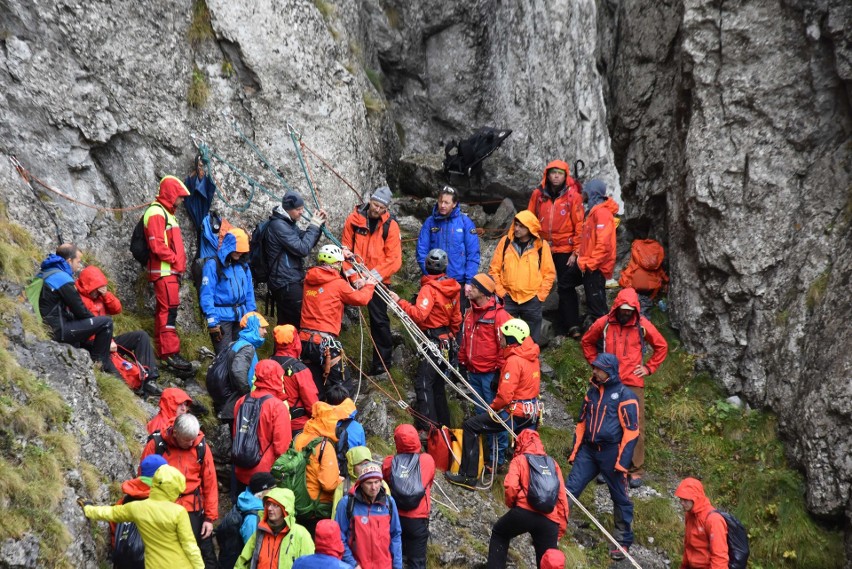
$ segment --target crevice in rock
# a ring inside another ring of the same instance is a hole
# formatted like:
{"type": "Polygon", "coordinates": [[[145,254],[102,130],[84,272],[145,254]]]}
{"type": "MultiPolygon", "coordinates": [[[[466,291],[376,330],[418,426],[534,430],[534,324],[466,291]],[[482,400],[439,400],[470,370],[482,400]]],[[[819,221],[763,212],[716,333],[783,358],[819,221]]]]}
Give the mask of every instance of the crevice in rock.
{"type": "Polygon", "coordinates": [[[249,96],[254,94],[261,89],[261,85],[258,76],[250,66],[246,64],[243,58],[241,49],[239,44],[228,40],[219,38],[217,42],[223,54],[227,57],[231,64],[238,79],[242,85],[245,92],[249,96]]]}

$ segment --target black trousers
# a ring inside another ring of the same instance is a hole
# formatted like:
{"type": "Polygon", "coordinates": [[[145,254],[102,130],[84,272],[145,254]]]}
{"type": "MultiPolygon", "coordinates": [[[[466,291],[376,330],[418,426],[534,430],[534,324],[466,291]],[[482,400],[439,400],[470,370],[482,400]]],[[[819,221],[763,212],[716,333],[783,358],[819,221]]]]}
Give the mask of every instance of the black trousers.
{"type": "MultiPolygon", "coordinates": [[[[444,381],[427,360],[423,359],[419,364],[415,378],[414,385],[416,397],[416,408],[419,413],[444,426],[449,426],[450,416],[444,381]]],[[[418,429],[429,431],[429,425],[417,417],[415,424],[418,429]]]]}
{"type": "MultiPolygon", "coordinates": [[[[322,361],[322,354],[320,345],[313,342],[305,341],[302,345],[301,360],[310,371],[318,391],[320,399],[324,401],[327,390],[334,385],[343,385],[352,397],[354,393],[354,386],[348,366],[345,362],[345,354],[331,368],[327,378],[323,378],[324,369],[322,361]]],[[[333,358],[342,353],[336,349],[331,349],[329,355],[333,358]]]]}
{"type": "Polygon", "coordinates": [[[150,337],[144,330],[137,330],[113,337],[116,344],[131,351],[136,357],[142,365],[148,368],[150,378],[155,378],[159,377],[157,362],[154,352],[152,342],[150,337]]]}
{"type": "Polygon", "coordinates": [[[288,284],[284,287],[273,290],[272,295],[275,303],[277,314],[277,325],[291,324],[298,329],[300,325],[303,296],[303,285],[300,281],[288,284]]]}
{"type": "MultiPolygon", "coordinates": [[[[581,323],[579,313],[579,303],[576,291],[577,286],[583,285],[586,299],[586,304],[589,317],[594,320],[608,313],[608,309],[605,289],[606,279],[600,270],[581,272],[576,264],[568,267],[565,292],[566,298],[566,318],[568,327],[579,327],[581,323]]],[[[562,285],[560,281],[560,291],[562,285]]],[[[562,298],[560,293],[560,303],[562,298]]]]}
{"type": "Polygon", "coordinates": [[[220,321],[219,326],[222,333],[222,339],[216,343],[211,336],[211,343],[213,344],[214,352],[217,355],[228,347],[230,343],[237,340],[238,338],[240,328],[239,326],[239,322],[229,321],[230,322],[220,321]]]}
{"type": "Polygon", "coordinates": [[[530,334],[536,344],[539,344],[542,319],[542,302],[535,296],[529,300],[520,304],[511,299],[507,294],[504,300],[504,307],[507,312],[514,317],[524,320],[528,325],[530,329],[530,334]]]}
{"type": "Polygon", "coordinates": [[[93,360],[102,364],[104,371],[111,373],[118,373],[110,358],[110,346],[113,335],[113,320],[109,315],[64,322],[57,341],[77,346],[82,346],[89,351],[93,360]],[[91,335],[96,336],[92,342],[86,342],[91,335]]]}
{"type": "Polygon", "coordinates": [[[367,306],[370,318],[370,332],[375,343],[375,347],[373,351],[372,370],[377,371],[383,369],[382,360],[384,364],[388,369],[392,366],[393,347],[393,343],[390,326],[390,320],[387,311],[387,304],[378,294],[374,294],[367,306]]]}
{"type": "Polygon", "coordinates": [[[212,536],[205,539],[201,539],[200,535],[204,517],[201,512],[189,512],[189,517],[192,529],[197,541],[205,567],[205,569],[219,569],[218,560],[216,556],[212,536]]]}
{"type": "MultiPolygon", "coordinates": [[[[478,467],[480,450],[478,435],[499,433],[505,431],[504,427],[499,423],[493,420],[489,414],[483,413],[469,418],[463,422],[463,433],[462,458],[458,474],[473,478],[478,476],[478,467]]],[[[501,412],[500,415],[516,434],[525,429],[536,427],[536,417],[527,418],[519,417],[508,417],[507,412],[501,412]]]]}
{"type": "Polygon", "coordinates": [[[525,533],[529,533],[532,539],[536,557],[536,566],[540,566],[541,560],[547,549],[557,548],[559,525],[541,514],[519,507],[513,507],[496,522],[492,530],[489,546],[487,564],[487,569],[502,569],[506,567],[508,550],[512,539],[525,533]]]}
{"type": "Polygon", "coordinates": [[[427,545],[430,534],[429,527],[429,518],[412,518],[399,516],[402,533],[401,537],[402,545],[403,566],[407,569],[426,569],[427,545]]]}
{"type": "Polygon", "coordinates": [[[554,322],[554,328],[556,333],[564,333],[568,331],[571,313],[570,304],[571,295],[573,294],[576,303],[576,290],[571,284],[569,268],[567,263],[572,253],[552,253],[553,261],[555,266],[557,278],[556,282],[558,298],[557,316],[554,322]]]}

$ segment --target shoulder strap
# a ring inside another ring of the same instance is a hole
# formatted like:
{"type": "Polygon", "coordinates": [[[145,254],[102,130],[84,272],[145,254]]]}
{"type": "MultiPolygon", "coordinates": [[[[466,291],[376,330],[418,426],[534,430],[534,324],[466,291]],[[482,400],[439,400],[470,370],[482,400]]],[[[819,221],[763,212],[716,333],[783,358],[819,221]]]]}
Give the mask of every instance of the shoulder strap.
{"type": "Polygon", "coordinates": [[[206,443],[206,437],[203,436],[200,442],[196,446],[197,460],[198,464],[202,465],[204,460],[205,455],[207,446],[206,443]]]}
{"type": "Polygon", "coordinates": [[[154,449],[156,454],[163,455],[166,449],[166,445],[163,439],[161,431],[159,429],[148,436],[148,441],[155,440],[155,445],[154,449]]]}
{"type": "Polygon", "coordinates": [[[395,217],[389,213],[389,217],[383,224],[382,233],[382,237],[383,241],[386,241],[389,233],[389,229],[391,221],[395,221],[395,217]]]}

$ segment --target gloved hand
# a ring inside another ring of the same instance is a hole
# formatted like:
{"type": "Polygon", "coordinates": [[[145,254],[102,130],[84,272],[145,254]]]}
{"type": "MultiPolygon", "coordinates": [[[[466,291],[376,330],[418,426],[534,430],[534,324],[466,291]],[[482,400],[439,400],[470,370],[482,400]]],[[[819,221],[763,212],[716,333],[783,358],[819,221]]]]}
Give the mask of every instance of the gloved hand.
{"type": "Polygon", "coordinates": [[[218,326],[210,327],[209,326],[208,330],[212,342],[217,343],[223,340],[223,333],[220,326],[216,325],[218,326]]]}
{"type": "Polygon", "coordinates": [[[85,506],[90,506],[94,504],[89,500],[81,497],[76,500],[77,504],[82,508],[85,508],[85,506]]]}

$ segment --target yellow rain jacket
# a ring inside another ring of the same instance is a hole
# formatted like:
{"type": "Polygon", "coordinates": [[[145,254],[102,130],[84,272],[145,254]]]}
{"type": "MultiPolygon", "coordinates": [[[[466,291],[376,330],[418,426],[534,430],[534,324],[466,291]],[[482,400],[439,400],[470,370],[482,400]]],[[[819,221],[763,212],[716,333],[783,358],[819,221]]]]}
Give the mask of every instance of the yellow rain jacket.
{"type": "Polygon", "coordinates": [[[515,303],[522,304],[537,296],[543,303],[549,294],[556,277],[556,273],[549,244],[540,237],[540,222],[530,210],[523,210],[514,217],[530,230],[532,237],[530,244],[519,254],[518,247],[514,242],[514,222],[507,235],[502,238],[495,249],[490,266],[490,274],[494,281],[496,294],[502,298],[507,294],[515,303]]]}

